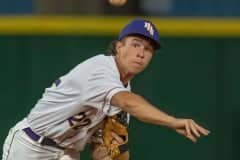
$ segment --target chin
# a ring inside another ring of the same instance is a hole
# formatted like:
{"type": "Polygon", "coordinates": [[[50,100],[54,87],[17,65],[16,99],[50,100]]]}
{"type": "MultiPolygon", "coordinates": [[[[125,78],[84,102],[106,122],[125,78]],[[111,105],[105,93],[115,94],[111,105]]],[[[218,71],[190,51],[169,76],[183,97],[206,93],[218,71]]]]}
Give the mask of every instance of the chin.
{"type": "Polygon", "coordinates": [[[141,73],[145,68],[145,67],[138,65],[134,65],[130,67],[129,66],[128,71],[129,73],[135,75],[141,73]]]}
{"type": "Polygon", "coordinates": [[[144,70],[134,69],[129,72],[134,75],[135,75],[140,73],[144,70]]]}

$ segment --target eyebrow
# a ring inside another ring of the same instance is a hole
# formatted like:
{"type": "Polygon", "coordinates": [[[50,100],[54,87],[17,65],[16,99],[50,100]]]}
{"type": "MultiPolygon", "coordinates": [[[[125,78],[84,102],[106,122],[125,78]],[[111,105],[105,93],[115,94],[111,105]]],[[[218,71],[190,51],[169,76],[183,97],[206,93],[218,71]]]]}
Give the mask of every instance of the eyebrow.
{"type": "MultiPolygon", "coordinates": [[[[140,38],[134,38],[131,40],[136,41],[142,43],[143,43],[144,40],[140,38]]],[[[154,48],[151,42],[146,40],[148,44],[154,48]]]]}
{"type": "Polygon", "coordinates": [[[133,38],[132,40],[134,41],[143,42],[143,40],[138,38],[133,38]]]}

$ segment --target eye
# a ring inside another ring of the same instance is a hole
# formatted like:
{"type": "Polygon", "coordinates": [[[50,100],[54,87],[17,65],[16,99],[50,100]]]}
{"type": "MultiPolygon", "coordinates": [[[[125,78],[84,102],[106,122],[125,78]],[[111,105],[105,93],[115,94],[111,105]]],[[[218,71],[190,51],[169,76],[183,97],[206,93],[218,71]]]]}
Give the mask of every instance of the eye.
{"type": "Polygon", "coordinates": [[[153,54],[154,50],[152,47],[145,47],[145,50],[149,52],[152,52],[153,54]]]}
{"type": "Polygon", "coordinates": [[[136,48],[140,47],[140,44],[135,42],[133,42],[132,45],[135,49],[136,48]]]}

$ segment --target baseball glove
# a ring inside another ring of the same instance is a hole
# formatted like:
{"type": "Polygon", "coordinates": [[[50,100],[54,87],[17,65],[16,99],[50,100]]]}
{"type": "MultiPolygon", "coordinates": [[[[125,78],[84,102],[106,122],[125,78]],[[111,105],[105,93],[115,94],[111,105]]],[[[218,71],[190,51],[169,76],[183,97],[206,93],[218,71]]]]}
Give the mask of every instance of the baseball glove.
{"type": "Polygon", "coordinates": [[[95,146],[93,150],[93,156],[95,160],[101,159],[118,160],[128,160],[128,129],[127,131],[128,123],[127,113],[126,112],[122,112],[112,117],[107,117],[104,122],[102,130],[100,136],[101,134],[102,143],[95,143],[95,146]]]}
{"type": "Polygon", "coordinates": [[[109,151],[109,153],[112,159],[116,158],[116,157],[125,152],[128,151],[128,133],[127,128],[124,124],[119,121],[117,117],[108,117],[105,122],[105,124],[103,130],[103,138],[104,146],[105,144],[109,151]],[[116,135],[121,139],[117,141],[114,135],[114,134],[118,134],[116,135]]]}

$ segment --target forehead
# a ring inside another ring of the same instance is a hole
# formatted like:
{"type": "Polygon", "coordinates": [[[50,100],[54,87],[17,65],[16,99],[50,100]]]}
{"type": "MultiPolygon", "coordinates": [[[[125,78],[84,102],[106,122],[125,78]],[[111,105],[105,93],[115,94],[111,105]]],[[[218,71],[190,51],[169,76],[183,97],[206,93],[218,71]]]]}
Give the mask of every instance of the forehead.
{"type": "Polygon", "coordinates": [[[126,36],[125,39],[125,40],[132,41],[140,41],[138,42],[146,43],[148,45],[152,46],[154,49],[154,41],[153,43],[151,39],[150,41],[150,39],[140,35],[128,35],[130,36],[126,36]]]}
{"type": "Polygon", "coordinates": [[[128,41],[135,41],[142,42],[146,43],[151,44],[151,41],[144,37],[138,36],[127,36],[126,39],[128,41]]]}

